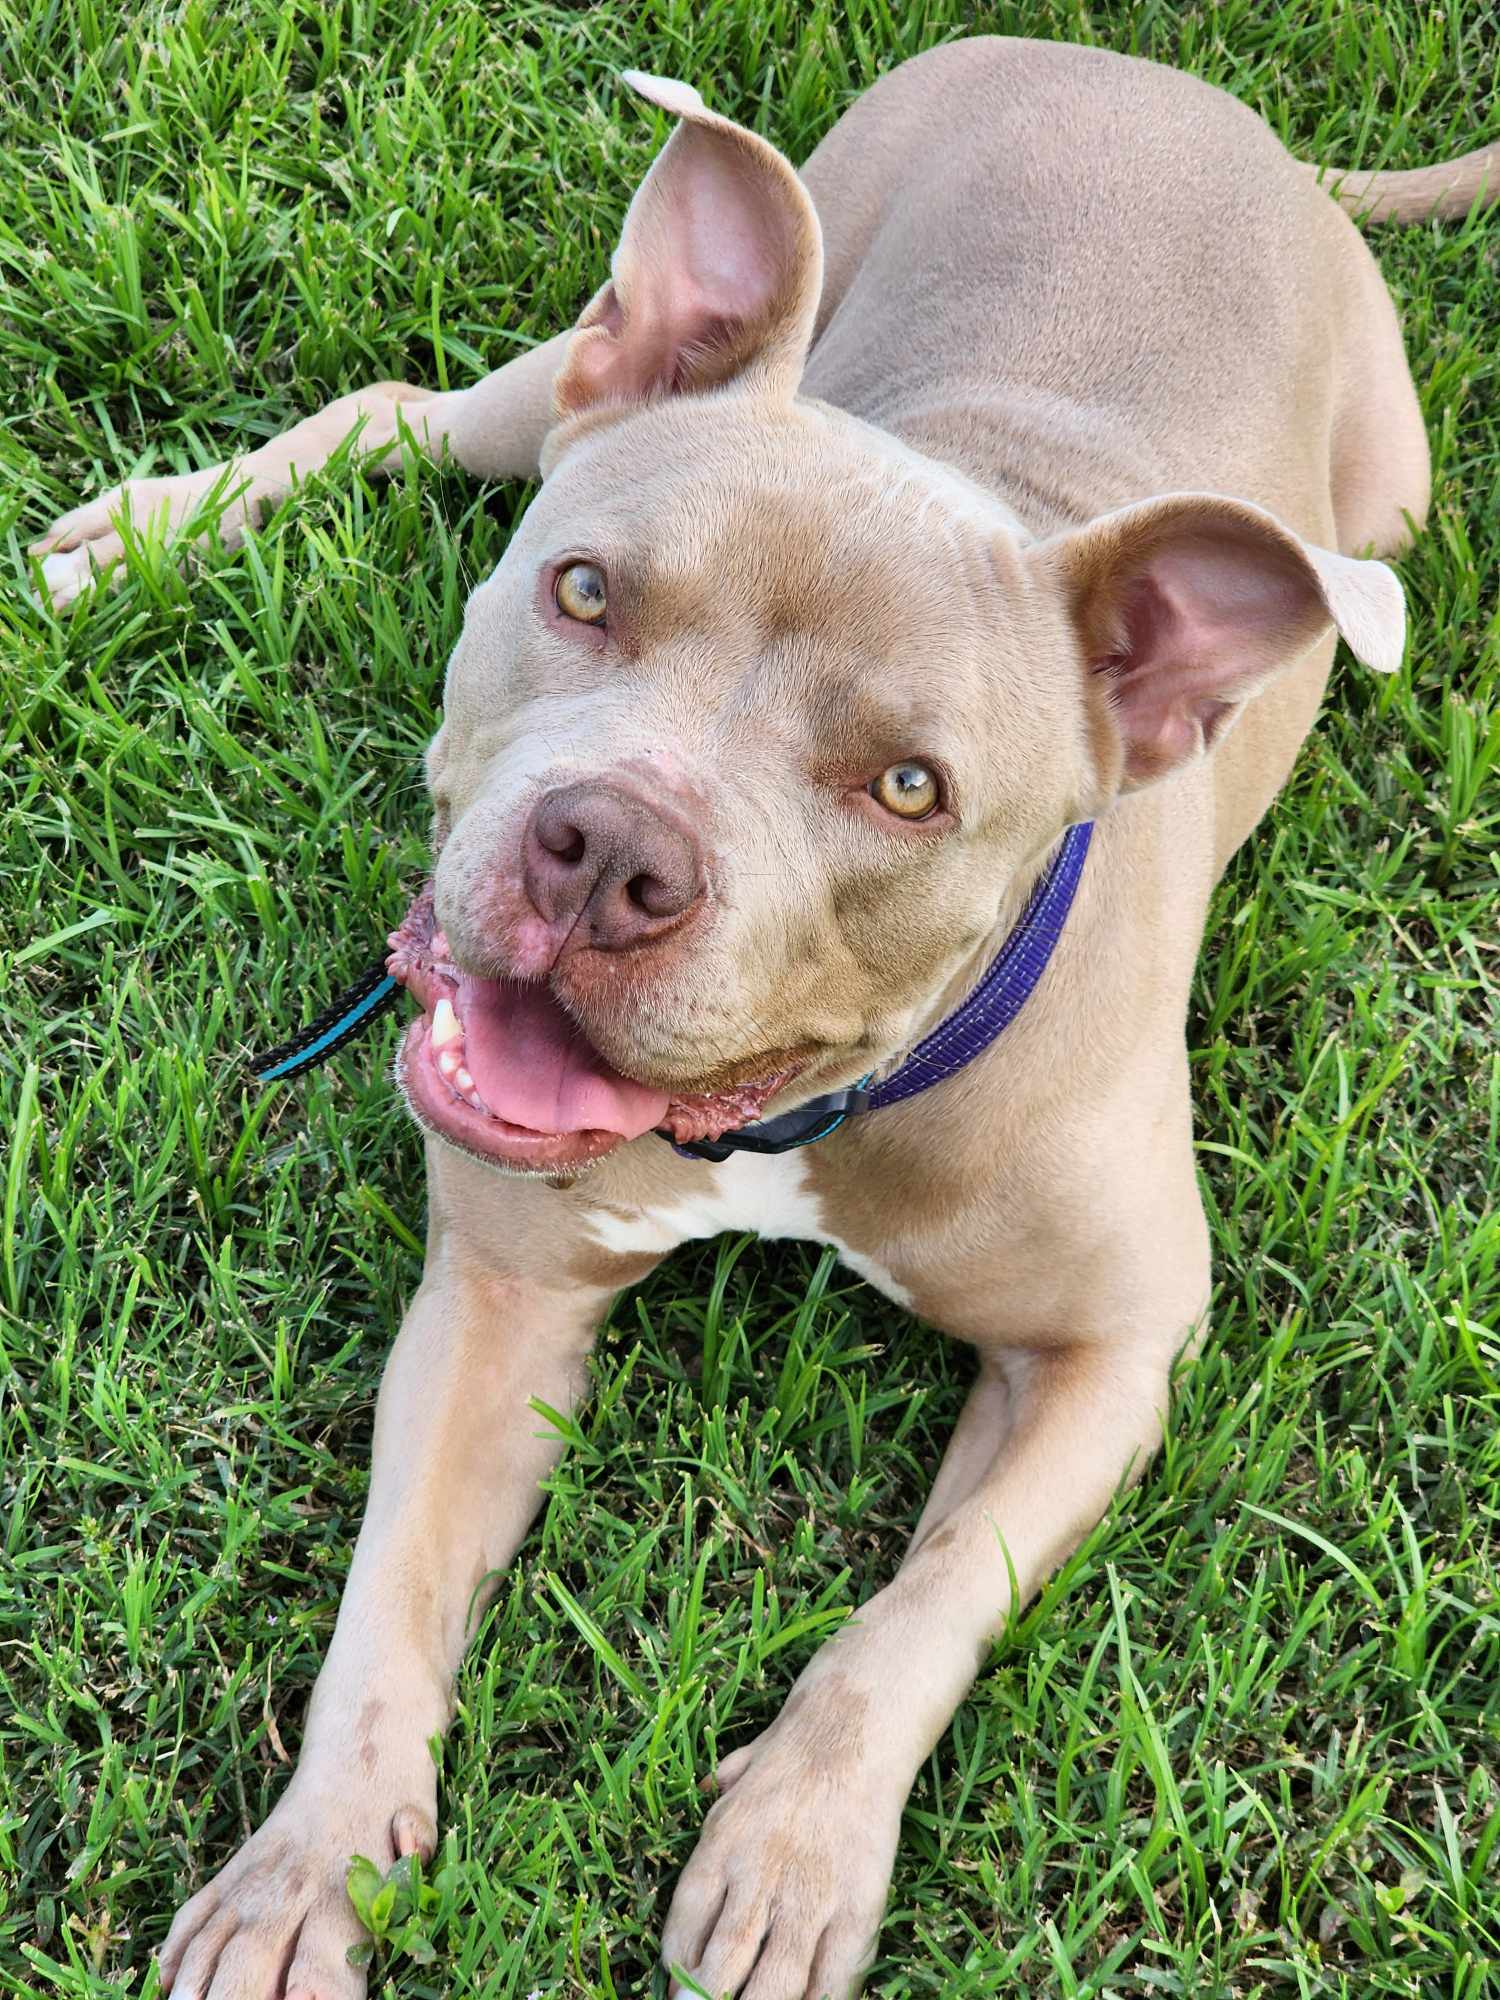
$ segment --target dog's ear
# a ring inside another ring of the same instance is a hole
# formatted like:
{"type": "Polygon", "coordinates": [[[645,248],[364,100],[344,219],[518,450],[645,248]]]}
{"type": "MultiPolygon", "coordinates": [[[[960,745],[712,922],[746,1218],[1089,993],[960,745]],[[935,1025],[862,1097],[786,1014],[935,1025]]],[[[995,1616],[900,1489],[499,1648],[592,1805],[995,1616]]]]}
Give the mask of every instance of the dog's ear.
{"type": "Polygon", "coordinates": [[[609,405],[628,406],[665,394],[707,390],[737,379],[791,397],[800,379],[821,290],[823,241],[811,200],[790,163],[768,141],[706,109],[696,90],[687,84],[628,71],[624,78],[637,92],[681,120],[631,202],[609,279],[581,316],[554,387],[554,406],[560,420],[609,405]]]}
{"type": "Polygon", "coordinates": [[[1379,562],[1352,559],[1305,543],[1268,513],[1250,504],[1212,495],[1183,494],[1150,500],[1102,517],[1080,530],[1032,545],[1023,559],[1060,591],[1082,648],[1090,704],[1116,767],[1104,780],[1127,791],[1149,783],[1210,748],[1254,695],[1334,626],[1360,661],[1379,672],[1395,672],[1402,659],[1405,619],[1402,587],[1391,570],[1379,562]]]}

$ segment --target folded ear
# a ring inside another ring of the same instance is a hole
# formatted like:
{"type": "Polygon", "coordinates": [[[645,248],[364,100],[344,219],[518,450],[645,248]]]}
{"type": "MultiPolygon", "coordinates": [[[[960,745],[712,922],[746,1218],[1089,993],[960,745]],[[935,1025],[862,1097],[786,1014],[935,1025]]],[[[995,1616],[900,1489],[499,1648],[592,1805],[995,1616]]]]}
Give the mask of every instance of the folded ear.
{"type": "Polygon", "coordinates": [[[1102,517],[1081,530],[1031,546],[1024,559],[1062,590],[1090,678],[1089,697],[1118,748],[1120,789],[1136,789],[1211,748],[1253,696],[1306,652],[1333,625],[1363,664],[1388,673],[1400,667],[1404,637],[1404,597],[1396,575],[1382,563],[1352,559],[1305,543],[1268,513],[1250,504],[1212,495],[1185,494],[1154,499],[1102,517]]]}
{"type": "Polygon", "coordinates": [[[583,312],[556,381],[553,402],[561,419],[603,404],[631,405],[662,394],[702,391],[741,377],[791,398],[801,376],[821,289],[823,240],[811,200],[790,163],[769,142],[706,109],[695,88],[628,70],[623,78],[640,94],[681,119],[631,203],[608,281],[583,312]]]}

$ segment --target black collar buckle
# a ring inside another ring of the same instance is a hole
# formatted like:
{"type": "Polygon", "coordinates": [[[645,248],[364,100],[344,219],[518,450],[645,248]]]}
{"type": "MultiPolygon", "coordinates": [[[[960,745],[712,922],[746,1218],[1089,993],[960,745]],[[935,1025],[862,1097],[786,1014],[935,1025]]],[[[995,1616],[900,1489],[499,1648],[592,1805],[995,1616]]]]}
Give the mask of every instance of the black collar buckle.
{"type": "Polygon", "coordinates": [[[867,1110],[870,1100],[867,1077],[859,1084],[820,1096],[784,1114],[722,1134],[720,1138],[679,1144],[664,1129],[658,1132],[684,1157],[722,1164],[736,1151],[775,1156],[829,1136],[847,1117],[867,1110]]]}

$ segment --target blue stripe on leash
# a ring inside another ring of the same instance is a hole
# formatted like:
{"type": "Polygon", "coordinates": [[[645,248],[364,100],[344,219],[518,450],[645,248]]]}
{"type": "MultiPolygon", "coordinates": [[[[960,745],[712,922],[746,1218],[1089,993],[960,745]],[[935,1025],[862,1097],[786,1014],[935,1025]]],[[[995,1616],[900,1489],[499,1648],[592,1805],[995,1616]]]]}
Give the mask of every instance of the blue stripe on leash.
{"type": "Polygon", "coordinates": [[[290,1078],[318,1065],[367,1026],[399,997],[401,987],[385,970],[383,962],[369,969],[361,979],[297,1034],[250,1064],[251,1074],[264,1084],[290,1078]]]}

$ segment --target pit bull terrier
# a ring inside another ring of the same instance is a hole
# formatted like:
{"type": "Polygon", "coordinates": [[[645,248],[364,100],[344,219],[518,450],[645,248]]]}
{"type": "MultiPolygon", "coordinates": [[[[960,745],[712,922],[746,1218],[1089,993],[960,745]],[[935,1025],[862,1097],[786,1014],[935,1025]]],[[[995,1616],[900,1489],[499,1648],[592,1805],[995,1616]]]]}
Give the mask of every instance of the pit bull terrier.
{"type": "Polygon", "coordinates": [[[1281,786],[1319,705],[1336,639],[1380,672],[1402,660],[1403,593],[1388,567],[1428,505],[1429,454],[1391,300],[1346,207],[1401,218],[1461,213],[1496,178],[1497,146],[1443,167],[1343,181],[1339,205],[1248,108],[1186,74],[1089,48],[976,38],[907,62],[853,105],[799,173],[765,139],[709,111],[688,84],[630,74],[632,88],[679,121],[631,204],[609,277],[573,328],[457,393],[386,384],[347,397],[229,467],[119,488],[68,516],[37,547],[58,602],[121,553],[120,517],[190,528],[206,495],[233,492],[217,531],[232,540],[358,428],[383,465],[444,453],[482,479],[543,479],[500,565],[469,599],[427,768],[434,809],[434,878],[391,940],[391,972],[418,1002],[396,1075],[428,1148],[427,1262],[380,1387],[370,1500],[295,1774],[267,1822],[175,1918],[161,1956],[173,2000],[358,2000],[346,1859],[431,1852],[437,1800],[430,1752],[475,1615],[525,1533],[561,1443],[532,1405],[575,1406],[608,1303],[682,1241],[733,1228],[833,1245],[859,1275],[977,1353],[976,1380],[899,1571],[806,1665],[773,1725],[730,1753],[661,1940],[673,1980],[753,2000],[849,1995],[872,1958],[907,1792],[1010,1613],[1094,1524],[1158,1442],[1174,1359],[1203,1327],[1210,1251],[1193,1165],[1184,1012],[1210,890],[1281,786]],[[1010,1024],[969,1016],[967,1038],[913,1079],[912,1059],[976,992],[992,1005],[1000,960],[1010,1024]]]}

